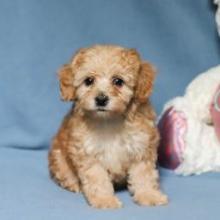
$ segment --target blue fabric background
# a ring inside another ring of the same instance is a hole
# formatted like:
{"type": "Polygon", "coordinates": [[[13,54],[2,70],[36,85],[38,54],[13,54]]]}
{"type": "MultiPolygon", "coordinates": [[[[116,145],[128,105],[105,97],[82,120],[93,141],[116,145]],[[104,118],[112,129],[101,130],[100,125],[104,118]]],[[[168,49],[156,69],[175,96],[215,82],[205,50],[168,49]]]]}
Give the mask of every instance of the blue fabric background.
{"type": "Polygon", "coordinates": [[[219,174],[211,174],[194,177],[181,178],[174,175],[170,172],[162,170],[162,186],[169,195],[171,202],[167,207],[147,208],[141,208],[132,203],[127,191],[117,193],[125,204],[125,208],[115,211],[97,211],[86,205],[82,195],[74,195],[56,186],[49,178],[47,168],[47,150],[51,138],[56,131],[65,113],[70,108],[70,103],[61,103],[59,96],[59,90],[56,72],[59,67],[70,59],[76,49],[98,43],[110,43],[138,49],[144,59],[151,61],[158,68],[158,74],[152,99],[154,106],[159,114],[164,103],[172,97],[182,94],[187,84],[199,73],[219,63],[220,59],[220,41],[217,35],[214,18],[214,7],[211,0],[62,0],[0,0],[0,174],[0,220],[7,220],[19,219],[24,220],[77,219],[119,219],[151,219],[191,219],[219,219],[220,192],[219,187],[220,178],[219,174]]]}
{"type": "Polygon", "coordinates": [[[54,0],[0,0],[0,86],[1,90],[0,97],[0,147],[43,148],[47,147],[50,139],[57,129],[64,114],[70,106],[60,101],[58,83],[56,73],[57,69],[71,58],[76,49],[98,43],[110,43],[137,48],[144,58],[152,62],[159,69],[153,97],[153,102],[158,112],[161,110],[163,104],[170,98],[182,93],[185,87],[197,73],[219,63],[220,53],[220,47],[215,25],[213,8],[210,0],[125,0],[66,0],[62,1],[54,0]]]}

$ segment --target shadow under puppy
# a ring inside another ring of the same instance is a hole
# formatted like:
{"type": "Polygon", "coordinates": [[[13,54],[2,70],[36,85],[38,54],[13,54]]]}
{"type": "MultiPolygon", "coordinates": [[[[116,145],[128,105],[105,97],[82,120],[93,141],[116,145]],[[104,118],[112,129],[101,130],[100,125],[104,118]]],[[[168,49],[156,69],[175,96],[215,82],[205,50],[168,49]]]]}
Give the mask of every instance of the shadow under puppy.
{"type": "Polygon", "coordinates": [[[135,202],[141,205],[162,205],[167,203],[167,197],[160,192],[158,173],[156,169],[157,151],[159,137],[157,129],[155,125],[155,113],[151,106],[148,98],[151,93],[155,74],[153,69],[149,63],[143,62],[137,52],[133,49],[128,49],[117,46],[103,45],[99,45],[88,48],[80,49],[72,59],[70,63],[63,66],[59,73],[61,94],[64,101],[74,101],[74,105],[65,118],[57,134],[54,138],[49,154],[49,167],[52,177],[56,180],[58,184],[67,189],[74,192],[82,191],[88,201],[93,207],[102,208],[119,208],[122,204],[114,194],[114,189],[113,184],[128,183],[128,188],[132,195],[135,202]]]}

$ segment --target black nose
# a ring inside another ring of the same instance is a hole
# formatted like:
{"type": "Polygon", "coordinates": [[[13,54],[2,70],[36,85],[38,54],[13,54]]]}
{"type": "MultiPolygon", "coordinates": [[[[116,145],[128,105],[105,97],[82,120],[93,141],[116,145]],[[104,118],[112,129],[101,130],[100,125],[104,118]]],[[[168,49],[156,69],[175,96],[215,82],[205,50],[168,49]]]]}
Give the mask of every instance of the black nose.
{"type": "Polygon", "coordinates": [[[108,96],[107,96],[103,94],[99,94],[95,99],[96,105],[102,107],[106,106],[109,100],[108,96]]]}

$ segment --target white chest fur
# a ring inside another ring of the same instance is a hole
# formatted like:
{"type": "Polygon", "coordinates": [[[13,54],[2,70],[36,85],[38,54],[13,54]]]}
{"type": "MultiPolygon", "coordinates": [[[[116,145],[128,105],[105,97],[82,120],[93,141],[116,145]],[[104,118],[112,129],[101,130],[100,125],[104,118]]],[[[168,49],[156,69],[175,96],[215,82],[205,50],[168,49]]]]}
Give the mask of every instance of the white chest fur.
{"type": "Polygon", "coordinates": [[[129,166],[130,162],[135,158],[141,157],[145,151],[146,147],[147,147],[149,138],[148,134],[134,128],[123,126],[125,127],[117,127],[111,124],[107,124],[97,127],[89,132],[85,138],[84,145],[86,153],[93,155],[97,159],[101,162],[103,166],[111,172],[116,174],[120,174],[125,168],[129,166]]]}

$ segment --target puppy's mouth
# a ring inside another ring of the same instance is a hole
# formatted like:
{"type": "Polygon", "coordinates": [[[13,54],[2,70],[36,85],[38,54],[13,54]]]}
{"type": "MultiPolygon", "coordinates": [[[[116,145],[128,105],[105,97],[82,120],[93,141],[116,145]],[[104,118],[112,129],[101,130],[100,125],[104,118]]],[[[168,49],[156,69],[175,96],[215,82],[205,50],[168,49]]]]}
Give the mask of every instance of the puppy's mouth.
{"type": "Polygon", "coordinates": [[[107,110],[103,108],[99,108],[95,111],[100,112],[106,112],[107,110]]]}

